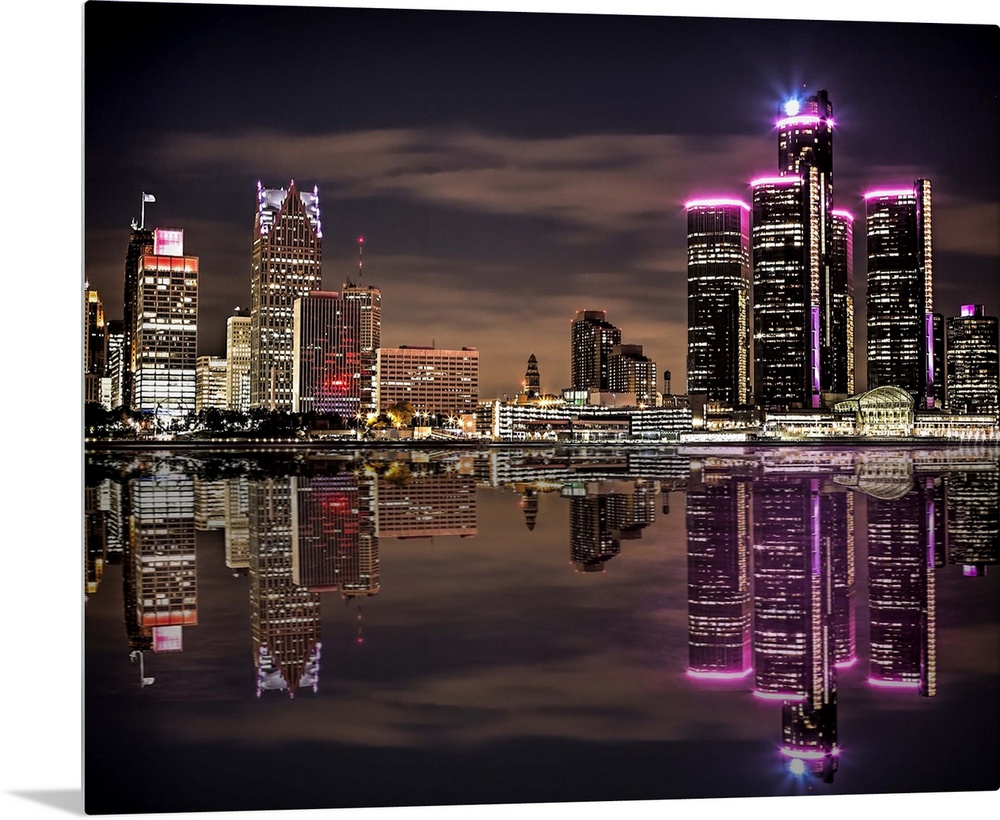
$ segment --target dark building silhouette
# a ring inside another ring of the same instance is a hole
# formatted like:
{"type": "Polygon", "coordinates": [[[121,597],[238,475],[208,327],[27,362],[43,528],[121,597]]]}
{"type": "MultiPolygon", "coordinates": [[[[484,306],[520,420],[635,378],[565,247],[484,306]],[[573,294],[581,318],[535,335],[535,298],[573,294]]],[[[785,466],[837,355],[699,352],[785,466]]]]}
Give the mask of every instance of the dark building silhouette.
{"type": "Polygon", "coordinates": [[[609,390],[610,364],[612,349],[621,342],[621,329],[606,321],[606,312],[602,310],[577,311],[571,326],[571,381],[573,390],[609,390]]]}
{"type": "Polygon", "coordinates": [[[1000,341],[997,317],[987,316],[983,305],[962,305],[960,316],[947,318],[947,405],[950,410],[963,413],[1000,413],[1000,341]]]}
{"type": "Polygon", "coordinates": [[[713,199],[689,201],[685,206],[687,213],[688,305],[687,394],[705,394],[709,402],[718,402],[733,407],[749,403],[751,386],[751,283],[749,249],[750,208],[739,200],[713,199]]]}
{"type": "Polygon", "coordinates": [[[935,362],[935,335],[940,336],[933,310],[933,278],[931,185],[928,179],[918,179],[911,189],[871,191],[865,194],[868,262],[867,279],[867,374],[869,389],[884,386],[899,386],[913,397],[916,409],[931,408],[943,397],[943,386],[934,383],[941,364],[935,362]]]}

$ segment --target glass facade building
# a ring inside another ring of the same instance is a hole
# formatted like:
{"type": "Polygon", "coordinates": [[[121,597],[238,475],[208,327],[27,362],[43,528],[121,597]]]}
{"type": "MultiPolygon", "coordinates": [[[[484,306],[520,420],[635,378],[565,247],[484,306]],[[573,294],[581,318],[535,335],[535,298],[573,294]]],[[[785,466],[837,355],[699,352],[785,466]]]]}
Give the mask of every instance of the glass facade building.
{"type": "Polygon", "coordinates": [[[984,305],[962,305],[960,316],[947,318],[947,405],[950,410],[963,413],[1000,413],[1000,343],[998,339],[998,317],[986,316],[984,305]]]}
{"type": "Polygon", "coordinates": [[[361,303],[356,300],[345,300],[336,292],[317,291],[296,300],[293,307],[293,341],[292,412],[338,413],[345,419],[353,418],[360,410],[361,358],[361,303]]]}
{"type": "Polygon", "coordinates": [[[693,200],[686,204],[688,232],[688,313],[687,392],[691,394],[706,394],[709,401],[734,407],[749,403],[751,386],[751,283],[749,249],[749,207],[739,200],[693,200]]]}
{"type": "Polygon", "coordinates": [[[941,396],[941,385],[935,385],[935,321],[933,309],[933,270],[931,216],[931,186],[929,180],[920,179],[909,189],[872,191],[865,194],[866,210],[868,268],[867,275],[867,366],[868,389],[892,385],[900,387],[912,396],[917,408],[933,408],[941,396]]]}
{"type": "Polygon", "coordinates": [[[251,351],[250,406],[276,410],[291,410],[293,402],[292,379],[292,356],[293,306],[295,299],[321,288],[322,237],[318,190],[301,192],[292,180],[288,189],[265,189],[258,181],[258,204],[254,226],[251,278],[251,351]]]}
{"type": "Polygon", "coordinates": [[[609,390],[610,366],[610,359],[613,347],[621,343],[621,329],[606,321],[606,312],[602,310],[585,310],[577,312],[571,326],[571,378],[573,390],[609,390]]]}

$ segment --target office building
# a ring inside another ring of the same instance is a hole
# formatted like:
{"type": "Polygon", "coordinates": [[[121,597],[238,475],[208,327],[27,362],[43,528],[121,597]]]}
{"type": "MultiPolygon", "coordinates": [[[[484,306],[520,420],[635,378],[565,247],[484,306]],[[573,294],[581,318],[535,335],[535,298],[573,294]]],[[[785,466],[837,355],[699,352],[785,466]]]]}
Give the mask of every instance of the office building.
{"type": "Polygon", "coordinates": [[[121,390],[122,394],[122,405],[129,410],[135,407],[133,396],[135,373],[138,367],[138,351],[136,347],[136,318],[142,314],[138,307],[140,288],[139,265],[143,256],[154,251],[154,233],[152,229],[145,229],[144,223],[138,224],[133,221],[126,256],[124,271],[123,315],[124,335],[122,344],[124,355],[121,390]]]}
{"type": "Polygon", "coordinates": [[[84,399],[86,403],[102,403],[102,383],[107,371],[108,342],[107,329],[102,301],[97,291],[87,288],[84,293],[84,399]]]}
{"type": "Polygon", "coordinates": [[[705,394],[709,402],[717,402],[733,407],[749,403],[751,386],[751,283],[749,249],[749,207],[736,199],[693,200],[686,204],[688,231],[688,317],[687,394],[705,394]]]}
{"type": "Polygon", "coordinates": [[[250,341],[251,321],[248,310],[237,307],[234,315],[227,319],[226,352],[226,409],[246,414],[250,406],[250,341]]]}
{"type": "Polygon", "coordinates": [[[818,175],[812,171],[805,179],[793,176],[758,178],[752,182],[753,212],[754,385],[756,404],[770,408],[815,408],[820,406],[820,354],[819,255],[812,238],[820,221],[816,200],[820,189],[818,175]]]}
{"type": "Polygon", "coordinates": [[[298,190],[293,179],[287,189],[267,189],[258,182],[258,203],[254,225],[251,278],[251,354],[250,407],[287,411],[292,409],[293,306],[295,299],[321,288],[322,235],[318,191],[315,187],[311,193],[298,190]]]}
{"type": "Polygon", "coordinates": [[[1000,362],[997,317],[986,316],[984,305],[962,305],[960,315],[947,319],[947,406],[951,411],[963,413],[1000,413],[1000,362]]]}
{"type": "Polygon", "coordinates": [[[107,376],[109,380],[108,403],[108,409],[113,409],[123,406],[124,400],[123,392],[124,372],[126,364],[124,320],[111,320],[107,323],[108,335],[108,359],[107,376]]]}
{"type": "Polygon", "coordinates": [[[935,385],[935,323],[933,307],[933,277],[931,187],[930,180],[918,179],[910,189],[871,191],[865,194],[866,210],[868,267],[867,278],[867,376],[869,389],[882,386],[898,386],[911,395],[917,409],[933,408],[940,393],[940,386],[935,385]]]}
{"type": "Polygon", "coordinates": [[[854,387],[852,236],[850,214],[833,211],[833,108],[825,90],[811,97],[786,102],[776,126],[778,135],[778,175],[753,180],[753,216],[752,239],[754,322],[754,391],[756,403],[767,408],[820,408],[851,393],[854,387]]]}
{"type": "Polygon", "coordinates": [[[346,304],[357,303],[357,307],[352,309],[359,317],[359,354],[360,358],[359,381],[359,394],[360,413],[376,412],[375,392],[377,352],[381,344],[381,290],[373,285],[364,285],[349,280],[342,285],[341,298],[346,304]]]}
{"type": "Polygon", "coordinates": [[[657,398],[657,378],[656,363],[643,354],[642,345],[620,345],[614,345],[609,361],[609,391],[616,394],[634,394],[636,406],[654,406],[657,398]]]}
{"type": "Polygon", "coordinates": [[[138,258],[136,314],[132,334],[133,409],[169,417],[189,413],[195,409],[195,377],[197,353],[197,320],[199,281],[199,257],[184,255],[183,230],[157,228],[154,232],[152,252],[143,254],[138,258]]]}
{"type": "Polygon", "coordinates": [[[830,213],[829,250],[828,264],[830,288],[830,297],[824,304],[828,306],[829,313],[828,320],[820,325],[826,330],[821,340],[821,383],[825,392],[832,394],[835,400],[854,394],[856,382],[855,347],[855,315],[853,259],[854,247],[853,238],[854,218],[848,211],[833,209],[830,213]]]}
{"type": "Polygon", "coordinates": [[[227,370],[227,362],[225,358],[210,356],[199,356],[196,361],[196,373],[195,412],[200,412],[209,408],[226,409],[227,405],[226,394],[227,370]]]}
{"type": "Polygon", "coordinates": [[[361,303],[357,300],[344,301],[338,293],[316,291],[295,300],[293,308],[292,411],[297,412],[337,413],[347,420],[359,413],[360,391],[360,345],[361,303]]]}
{"type": "Polygon", "coordinates": [[[464,347],[459,350],[445,350],[424,346],[402,346],[395,348],[380,348],[377,352],[377,381],[376,404],[380,411],[400,402],[407,402],[419,413],[454,415],[475,413],[478,403],[479,381],[479,354],[476,348],[464,347]]]}
{"type": "Polygon", "coordinates": [[[610,360],[612,348],[621,343],[621,329],[606,321],[606,312],[602,310],[585,310],[577,312],[571,326],[571,381],[573,390],[598,390],[605,391],[609,390],[610,360]]]}

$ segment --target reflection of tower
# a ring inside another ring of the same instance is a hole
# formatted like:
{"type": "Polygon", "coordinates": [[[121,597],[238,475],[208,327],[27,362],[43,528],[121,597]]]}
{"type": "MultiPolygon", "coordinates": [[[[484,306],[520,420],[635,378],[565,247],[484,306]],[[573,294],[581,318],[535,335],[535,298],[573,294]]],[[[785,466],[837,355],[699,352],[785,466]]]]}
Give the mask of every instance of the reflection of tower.
{"type": "Polygon", "coordinates": [[[246,476],[232,476],[225,483],[224,495],[225,501],[225,546],[226,566],[237,573],[248,570],[249,564],[249,544],[248,481],[246,476]]]}
{"type": "Polygon", "coordinates": [[[655,519],[655,499],[658,488],[656,484],[616,481],[612,482],[592,482],[583,487],[566,487],[563,492],[570,499],[570,535],[571,561],[578,572],[602,572],[606,562],[620,553],[622,541],[641,538],[641,531],[655,519]]]}
{"type": "Polygon", "coordinates": [[[822,493],[821,480],[813,477],[767,476],[755,482],[753,510],[754,552],[754,656],[758,697],[782,700],[782,750],[789,772],[812,774],[829,782],[837,768],[837,743],[834,621],[836,552],[843,552],[844,525],[826,518],[833,505],[822,493]]]}
{"type": "Polygon", "coordinates": [[[524,514],[525,524],[529,530],[534,530],[536,524],[539,505],[538,490],[532,487],[525,487],[521,493],[520,506],[524,514]]]}
{"type": "Polygon", "coordinates": [[[689,675],[713,679],[743,678],[752,671],[750,652],[750,555],[748,485],[746,481],[728,477],[703,476],[695,466],[686,494],[688,583],[689,675]]]}
{"type": "Polygon", "coordinates": [[[251,625],[255,663],[257,670],[257,696],[266,691],[285,691],[292,698],[300,688],[309,687],[316,691],[318,684],[320,649],[320,596],[293,582],[291,478],[283,477],[249,481],[249,502],[251,625]]]}
{"type": "Polygon", "coordinates": [[[868,498],[868,561],[871,650],[870,655],[870,682],[876,686],[911,688],[928,697],[936,694],[936,629],[934,565],[939,542],[944,534],[940,532],[940,490],[932,478],[918,476],[908,492],[902,497],[887,499],[872,496],[868,498]]]}
{"type": "Polygon", "coordinates": [[[225,526],[226,518],[226,502],[225,489],[228,482],[225,478],[210,480],[194,476],[194,506],[195,526],[198,531],[208,531],[221,529],[225,526]]]}
{"type": "Polygon", "coordinates": [[[600,495],[588,495],[575,495],[570,498],[570,538],[571,560],[578,572],[603,572],[605,563],[620,553],[620,541],[612,536],[606,525],[608,497],[600,495]]]}
{"type": "Polygon", "coordinates": [[[151,629],[154,651],[175,651],[182,648],[182,628],[197,624],[197,583],[194,510],[194,487],[192,479],[184,474],[162,470],[129,481],[131,499],[129,521],[130,536],[128,573],[132,578],[131,591],[137,625],[146,635],[151,629]]]}
{"type": "Polygon", "coordinates": [[[948,563],[963,565],[963,575],[974,577],[985,575],[987,566],[1000,564],[1000,511],[996,502],[1000,495],[1000,472],[993,470],[949,472],[945,477],[947,529],[946,528],[948,563]]]}
{"type": "Polygon", "coordinates": [[[477,510],[475,480],[473,476],[453,473],[441,474],[414,474],[404,462],[392,462],[383,475],[379,475],[375,484],[376,532],[380,538],[429,538],[437,536],[457,536],[468,537],[477,535],[477,510]]]}
{"type": "Polygon", "coordinates": [[[100,487],[87,486],[84,493],[85,509],[85,542],[85,592],[88,596],[96,593],[101,580],[107,556],[107,537],[106,514],[99,506],[100,487]]]}
{"type": "Polygon", "coordinates": [[[292,537],[293,561],[293,582],[314,592],[341,591],[346,595],[374,594],[378,591],[377,546],[373,539],[373,526],[369,494],[361,491],[356,477],[350,472],[292,478],[292,515],[294,526],[292,537]]]}

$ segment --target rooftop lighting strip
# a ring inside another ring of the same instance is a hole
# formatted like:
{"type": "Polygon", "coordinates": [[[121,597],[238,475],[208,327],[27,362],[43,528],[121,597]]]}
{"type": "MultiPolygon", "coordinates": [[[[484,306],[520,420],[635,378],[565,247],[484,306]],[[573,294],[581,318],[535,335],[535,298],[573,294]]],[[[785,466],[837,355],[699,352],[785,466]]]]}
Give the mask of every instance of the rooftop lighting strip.
{"type": "Polygon", "coordinates": [[[798,176],[770,176],[768,177],[760,177],[755,179],[750,182],[751,187],[756,187],[764,185],[795,185],[799,184],[803,181],[798,176]]]}
{"type": "Polygon", "coordinates": [[[863,197],[866,200],[877,198],[900,197],[907,197],[916,198],[915,193],[912,189],[900,189],[898,190],[878,190],[866,192],[863,197]]]}
{"type": "Polygon", "coordinates": [[[798,115],[784,118],[777,121],[776,127],[781,128],[804,125],[814,125],[824,123],[831,127],[835,124],[833,120],[814,115],[798,115]]]}
{"type": "Polygon", "coordinates": [[[719,198],[715,199],[706,199],[692,200],[685,203],[684,207],[688,210],[695,208],[712,207],[735,206],[741,207],[748,212],[751,210],[748,204],[736,199],[719,198]]]}

